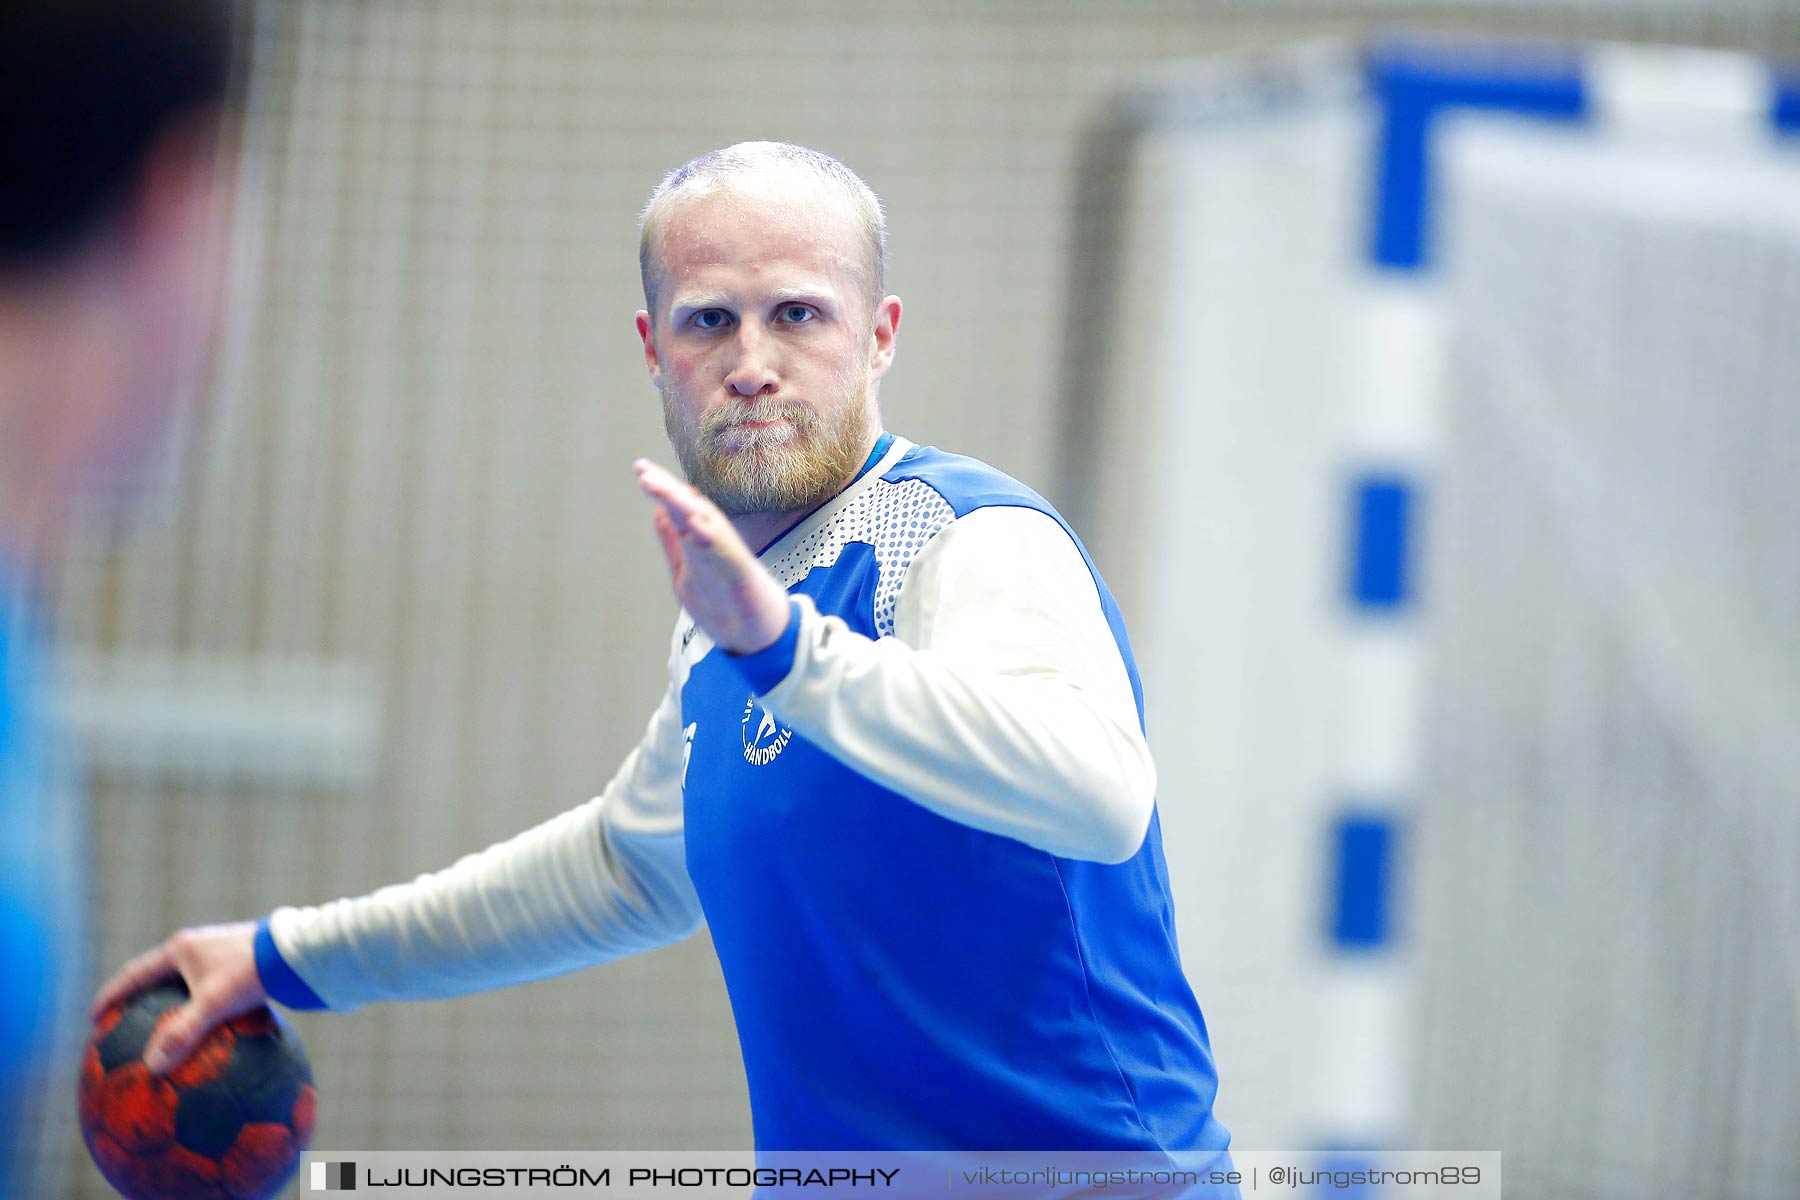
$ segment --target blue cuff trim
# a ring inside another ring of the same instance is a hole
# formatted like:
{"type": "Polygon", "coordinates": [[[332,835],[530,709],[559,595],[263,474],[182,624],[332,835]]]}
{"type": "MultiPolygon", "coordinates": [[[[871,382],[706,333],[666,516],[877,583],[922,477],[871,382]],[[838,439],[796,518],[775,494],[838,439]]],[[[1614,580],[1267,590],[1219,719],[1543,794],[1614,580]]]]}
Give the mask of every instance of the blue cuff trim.
{"type": "Polygon", "coordinates": [[[299,1010],[320,1010],[328,1007],[312,988],[292,969],[281,955],[273,939],[268,919],[258,921],[254,944],[256,967],[264,988],[271,998],[289,1008],[299,1010]]]}
{"type": "Polygon", "coordinates": [[[754,692],[760,695],[772,690],[783,681],[792,670],[796,653],[802,616],[799,602],[790,598],[790,615],[785,629],[775,642],[762,650],[746,655],[727,654],[728,659],[736,665],[739,671],[750,683],[754,692]]]}

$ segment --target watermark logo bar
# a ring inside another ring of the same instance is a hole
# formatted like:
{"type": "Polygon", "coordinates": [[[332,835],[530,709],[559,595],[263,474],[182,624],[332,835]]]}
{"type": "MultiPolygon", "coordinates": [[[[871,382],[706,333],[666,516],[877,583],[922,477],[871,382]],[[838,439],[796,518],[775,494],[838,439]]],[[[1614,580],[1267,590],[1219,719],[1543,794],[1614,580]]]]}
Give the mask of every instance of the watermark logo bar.
{"type": "Polygon", "coordinates": [[[901,1153],[763,1153],[748,1151],[592,1152],[333,1150],[308,1153],[300,1177],[311,1185],[299,1194],[347,1190],[395,1200],[552,1196],[612,1197],[879,1198],[1066,1200],[1123,1197],[1145,1200],[1240,1200],[1258,1196],[1354,1200],[1501,1200],[1501,1154],[1463,1151],[1233,1151],[1226,1153],[1005,1152],[901,1153]]]}

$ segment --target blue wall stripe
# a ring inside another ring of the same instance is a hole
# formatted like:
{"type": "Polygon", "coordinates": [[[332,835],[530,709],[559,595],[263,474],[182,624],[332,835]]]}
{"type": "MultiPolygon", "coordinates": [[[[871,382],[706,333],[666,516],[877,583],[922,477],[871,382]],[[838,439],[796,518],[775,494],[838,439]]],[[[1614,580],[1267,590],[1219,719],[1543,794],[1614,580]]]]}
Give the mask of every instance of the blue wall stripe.
{"type": "Polygon", "coordinates": [[[1334,827],[1331,905],[1329,927],[1331,942],[1340,949],[1363,950],[1378,948],[1389,943],[1393,936],[1392,905],[1396,823],[1392,816],[1364,811],[1340,815],[1334,827]]]}
{"type": "Polygon", "coordinates": [[[1453,52],[1416,43],[1396,42],[1375,46],[1365,58],[1365,74],[1382,111],[1372,209],[1370,256],[1377,265],[1411,272],[1428,266],[1432,188],[1430,133],[1438,114],[1457,108],[1509,111],[1548,119],[1579,120],[1587,115],[1587,100],[1577,58],[1567,52],[1536,50],[1524,56],[1516,51],[1453,52]]]}
{"type": "Polygon", "coordinates": [[[1777,75],[1771,115],[1774,126],[1779,133],[1800,136],[1800,69],[1789,69],[1777,75]]]}
{"type": "Polygon", "coordinates": [[[1401,476],[1377,475],[1359,478],[1352,486],[1348,594],[1351,605],[1362,611],[1390,612],[1405,608],[1412,600],[1412,528],[1415,518],[1414,486],[1401,476]]]}

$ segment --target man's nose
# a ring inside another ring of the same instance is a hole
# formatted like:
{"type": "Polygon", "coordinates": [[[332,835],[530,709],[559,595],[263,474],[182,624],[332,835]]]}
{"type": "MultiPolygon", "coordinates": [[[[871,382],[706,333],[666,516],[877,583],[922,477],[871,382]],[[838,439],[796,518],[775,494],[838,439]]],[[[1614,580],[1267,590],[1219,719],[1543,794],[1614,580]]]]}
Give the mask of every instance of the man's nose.
{"type": "Polygon", "coordinates": [[[727,390],[744,397],[772,394],[778,389],[777,357],[779,349],[759,324],[753,321],[745,321],[740,324],[736,340],[737,356],[725,379],[727,390]]]}

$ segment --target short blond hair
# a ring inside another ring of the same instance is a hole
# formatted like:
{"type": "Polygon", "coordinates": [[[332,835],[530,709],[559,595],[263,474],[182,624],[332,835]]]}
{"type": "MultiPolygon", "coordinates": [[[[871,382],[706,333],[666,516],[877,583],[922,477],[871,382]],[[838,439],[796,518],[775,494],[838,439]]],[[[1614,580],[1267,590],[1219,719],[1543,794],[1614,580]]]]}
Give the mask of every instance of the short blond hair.
{"type": "Polygon", "coordinates": [[[652,192],[640,216],[640,273],[647,308],[654,319],[656,306],[654,282],[661,234],[671,211],[681,203],[714,193],[738,178],[773,171],[787,171],[815,179],[845,199],[862,235],[866,252],[864,271],[872,306],[884,297],[887,239],[885,216],[878,195],[857,175],[837,158],[799,145],[772,141],[749,141],[715,150],[688,161],[667,175],[652,192]]]}

